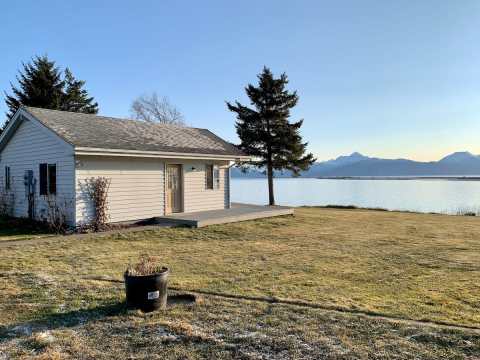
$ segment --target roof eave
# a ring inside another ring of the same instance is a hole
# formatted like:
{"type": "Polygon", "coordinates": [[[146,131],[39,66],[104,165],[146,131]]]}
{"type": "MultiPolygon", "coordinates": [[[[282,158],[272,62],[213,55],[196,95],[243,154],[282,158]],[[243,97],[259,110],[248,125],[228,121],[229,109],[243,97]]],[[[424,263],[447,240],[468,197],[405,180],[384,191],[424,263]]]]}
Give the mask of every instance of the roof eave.
{"type": "Polygon", "coordinates": [[[94,156],[111,156],[134,157],[172,158],[187,159],[219,160],[247,161],[251,159],[251,157],[246,155],[226,154],[209,154],[199,153],[177,152],[142,151],[138,150],[107,149],[103,148],[79,147],[75,147],[75,155],[94,156]]]}
{"type": "Polygon", "coordinates": [[[23,115],[22,117],[22,112],[24,111],[23,107],[19,107],[15,113],[8,121],[9,121],[7,125],[3,130],[2,134],[0,136],[0,152],[2,151],[10,140],[13,135],[23,121],[27,120],[23,115]]]}

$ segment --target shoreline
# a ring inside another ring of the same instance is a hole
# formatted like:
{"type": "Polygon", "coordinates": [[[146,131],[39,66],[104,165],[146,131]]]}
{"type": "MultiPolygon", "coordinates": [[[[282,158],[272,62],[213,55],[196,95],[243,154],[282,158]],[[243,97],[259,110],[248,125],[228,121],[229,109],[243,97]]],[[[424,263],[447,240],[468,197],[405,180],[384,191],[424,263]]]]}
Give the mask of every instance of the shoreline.
{"type": "MultiPolygon", "coordinates": [[[[459,181],[480,181],[480,176],[342,176],[334,177],[336,176],[314,177],[301,177],[275,177],[274,180],[289,179],[307,179],[330,180],[436,180],[459,181]]],[[[266,177],[232,177],[231,180],[266,180],[266,177]]]]}
{"type": "Polygon", "coordinates": [[[341,176],[337,177],[315,177],[321,180],[327,179],[334,180],[438,180],[461,181],[480,181],[480,176],[341,176]]]}
{"type": "Polygon", "coordinates": [[[424,215],[430,215],[453,216],[464,216],[473,217],[480,216],[480,213],[473,209],[458,209],[456,213],[441,212],[433,211],[404,210],[400,209],[391,209],[380,207],[365,207],[353,205],[341,205],[330,204],[326,205],[307,205],[297,206],[300,208],[314,208],[323,209],[346,210],[351,210],[355,211],[357,210],[370,211],[389,212],[402,213],[424,215]]]}

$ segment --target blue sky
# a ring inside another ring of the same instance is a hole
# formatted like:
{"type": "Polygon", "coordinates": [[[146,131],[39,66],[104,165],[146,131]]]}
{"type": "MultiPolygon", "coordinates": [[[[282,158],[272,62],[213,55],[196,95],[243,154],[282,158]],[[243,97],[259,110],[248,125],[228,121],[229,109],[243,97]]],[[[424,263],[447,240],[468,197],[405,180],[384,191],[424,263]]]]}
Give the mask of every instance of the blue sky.
{"type": "MultiPolygon", "coordinates": [[[[234,127],[235,116],[227,110],[224,101],[237,99],[245,103],[244,86],[254,81],[265,64],[275,73],[286,72],[290,79],[289,88],[299,91],[300,101],[293,113],[293,119],[304,118],[303,136],[310,143],[309,149],[321,160],[356,151],[371,155],[391,158],[404,157],[422,160],[435,160],[450,152],[466,150],[480,155],[480,0],[338,1],[181,1],[19,1],[2,2],[0,29],[0,91],[7,91],[23,61],[27,61],[34,55],[46,54],[61,66],[68,66],[77,77],[87,81],[87,88],[99,103],[101,115],[127,117],[132,100],[143,93],[154,91],[169,98],[184,114],[189,125],[209,128],[227,140],[238,142],[234,127]]],[[[2,114],[7,110],[2,99],[0,109],[2,114]]]]}

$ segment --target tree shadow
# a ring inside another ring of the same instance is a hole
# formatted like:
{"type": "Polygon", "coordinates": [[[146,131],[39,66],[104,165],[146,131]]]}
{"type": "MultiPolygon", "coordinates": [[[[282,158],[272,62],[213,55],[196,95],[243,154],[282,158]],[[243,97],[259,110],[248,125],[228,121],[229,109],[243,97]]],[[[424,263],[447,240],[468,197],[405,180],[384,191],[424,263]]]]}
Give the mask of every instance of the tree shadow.
{"type": "Polygon", "coordinates": [[[85,324],[93,320],[98,320],[109,317],[125,314],[127,311],[126,302],[118,302],[87,309],[82,309],[61,313],[52,313],[33,320],[14,324],[7,326],[0,326],[0,343],[5,341],[13,337],[23,336],[27,336],[36,331],[54,330],[61,328],[69,328],[85,324]]]}

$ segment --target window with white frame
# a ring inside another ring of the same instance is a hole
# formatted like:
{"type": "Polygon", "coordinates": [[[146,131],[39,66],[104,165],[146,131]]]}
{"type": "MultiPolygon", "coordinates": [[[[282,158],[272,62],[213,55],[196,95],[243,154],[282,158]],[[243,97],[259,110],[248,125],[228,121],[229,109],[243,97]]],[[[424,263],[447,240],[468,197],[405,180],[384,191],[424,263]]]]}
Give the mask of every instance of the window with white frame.
{"type": "Polygon", "coordinates": [[[214,187],[215,189],[219,189],[220,187],[220,171],[218,166],[214,165],[213,168],[213,177],[214,187]]]}
{"type": "Polygon", "coordinates": [[[219,168],[217,165],[207,164],[205,168],[206,170],[206,189],[212,190],[221,188],[220,187],[220,173],[219,168]]]}

